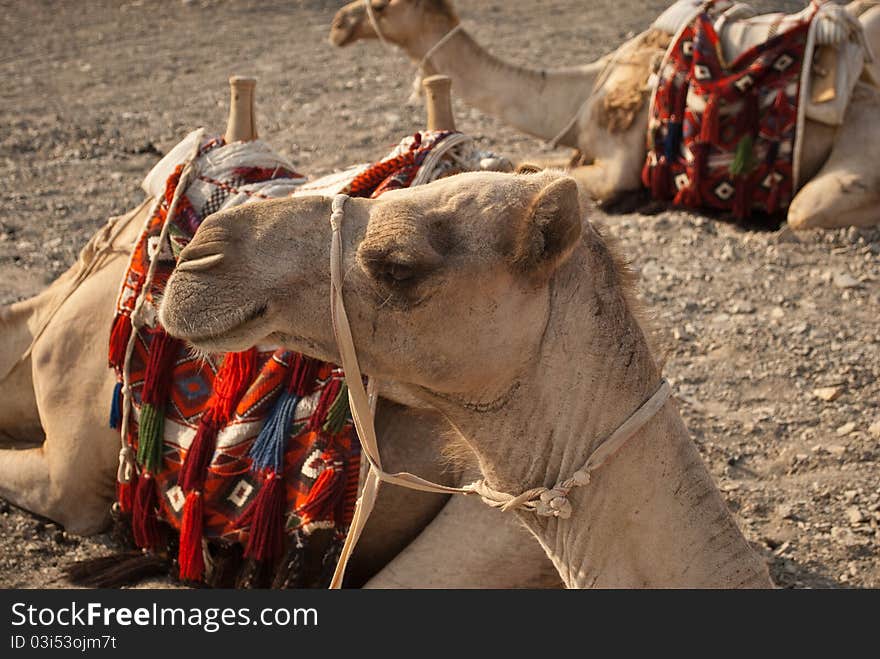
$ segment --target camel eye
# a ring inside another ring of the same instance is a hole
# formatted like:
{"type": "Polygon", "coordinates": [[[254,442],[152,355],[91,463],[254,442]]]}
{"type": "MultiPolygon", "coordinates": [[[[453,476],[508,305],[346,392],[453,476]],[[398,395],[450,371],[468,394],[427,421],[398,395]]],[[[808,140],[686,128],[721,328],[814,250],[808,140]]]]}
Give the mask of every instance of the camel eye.
{"type": "Polygon", "coordinates": [[[389,3],[388,0],[379,0],[372,3],[372,7],[374,11],[379,12],[384,11],[387,7],[389,3]]]}

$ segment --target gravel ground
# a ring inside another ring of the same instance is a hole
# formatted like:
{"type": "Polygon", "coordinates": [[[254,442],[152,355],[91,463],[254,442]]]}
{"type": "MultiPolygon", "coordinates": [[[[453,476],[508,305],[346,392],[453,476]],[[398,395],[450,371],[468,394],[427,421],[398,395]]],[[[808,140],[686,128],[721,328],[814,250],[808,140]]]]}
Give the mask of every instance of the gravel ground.
{"type": "MultiPolygon", "coordinates": [[[[122,213],[143,199],[137,184],[152,165],[188,131],[202,124],[221,132],[225,125],[228,75],[257,75],[258,124],[260,135],[312,177],[377,156],[423,121],[421,109],[404,106],[413,68],[403,56],[372,43],[338,51],[325,42],[330,20],[341,2],[260,0],[31,2],[0,0],[0,74],[6,80],[0,101],[0,304],[35,294],[71,264],[82,245],[109,215],[122,213]]],[[[745,231],[717,219],[677,211],[608,215],[597,209],[593,213],[620,241],[640,273],[642,294],[661,331],[667,352],[666,372],[675,387],[688,426],[747,536],[768,559],[775,582],[784,587],[880,587],[880,494],[877,487],[880,431],[880,230],[793,234],[787,230],[745,231]]],[[[589,62],[648,24],[667,2],[547,0],[456,1],[467,27],[494,52],[513,61],[547,67],[589,62]]],[[[60,586],[57,567],[72,559],[103,554],[110,545],[109,537],[80,538],[0,501],[0,587],[60,586]]],[[[458,126],[497,152],[514,157],[548,153],[543,145],[456,101],[458,126]]],[[[797,9],[801,2],[754,2],[761,8],[797,9]]]]}

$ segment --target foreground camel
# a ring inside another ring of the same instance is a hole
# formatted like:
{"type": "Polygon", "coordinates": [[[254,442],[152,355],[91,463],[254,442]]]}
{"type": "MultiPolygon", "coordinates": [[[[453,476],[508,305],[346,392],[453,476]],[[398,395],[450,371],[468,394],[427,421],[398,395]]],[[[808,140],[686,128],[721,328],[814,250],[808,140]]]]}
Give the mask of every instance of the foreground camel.
{"type": "MultiPolygon", "coordinates": [[[[474,106],[529,134],[577,149],[586,165],[571,172],[595,200],[606,202],[642,187],[640,173],[646,157],[646,133],[648,121],[647,82],[652,65],[660,60],[672,36],[652,28],[622,45],[615,53],[585,66],[556,69],[532,69],[507,63],[485,51],[461,25],[450,0],[371,0],[375,22],[384,41],[399,47],[428,74],[441,73],[450,77],[458,95],[474,106]]],[[[801,182],[805,182],[789,207],[787,219],[792,228],[867,226],[880,222],[880,175],[875,165],[880,157],[880,132],[874,119],[880,112],[880,91],[874,86],[860,84],[852,98],[844,124],[839,129],[807,119],[801,161],[801,182]]],[[[362,0],[356,0],[341,8],[334,17],[329,37],[332,44],[344,47],[361,39],[377,39],[377,33],[362,0]]],[[[847,7],[859,17],[873,50],[880,54],[880,8],[877,3],[858,0],[847,7]]]]}
{"type": "MultiPolygon", "coordinates": [[[[556,172],[525,175],[487,173],[463,174],[412,189],[395,191],[375,200],[348,199],[342,222],[343,295],[363,371],[381,380],[380,390],[402,401],[438,410],[457,430],[490,487],[514,494],[539,486],[550,487],[579,469],[605,438],[657,390],[660,375],[633,301],[632,281],[612,247],[582,215],[576,181],[556,172]]],[[[669,401],[586,485],[571,491],[572,517],[541,517],[518,511],[515,516],[535,535],[568,587],[770,587],[767,568],[739,532],[686,430],[674,404],[669,401]]],[[[181,255],[181,265],[170,280],[160,313],[166,329],[206,351],[238,351],[260,341],[276,342],[324,359],[340,361],[329,315],[330,197],[304,197],[243,207],[213,215],[181,255]]]]}
{"type": "MultiPolygon", "coordinates": [[[[65,525],[67,531],[87,535],[105,529],[114,496],[119,447],[119,432],[108,427],[107,412],[116,377],[107,366],[107,349],[116,296],[131,250],[149,211],[150,199],[138,208],[111,221],[86,244],[77,262],[39,296],[0,309],[0,495],[14,504],[65,525]]],[[[559,577],[539,547],[513,520],[493,514],[476,502],[390,488],[383,488],[374,520],[367,527],[349,571],[351,584],[375,587],[550,587],[559,585],[559,577]],[[403,561],[394,558],[405,547],[409,548],[403,561]]],[[[437,456],[450,427],[436,412],[413,409],[384,400],[379,403],[379,432],[383,442],[383,459],[393,468],[413,465],[433,479],[453,484],[469,476],[437,456]]],[[[226,133],[227,141],[255,139],[256,133],[253,120],[253,81],[234,79],[232,108],[226,133]]],[[[432,123],[451,122],[447,98],[432,112],[432,123]]]]}

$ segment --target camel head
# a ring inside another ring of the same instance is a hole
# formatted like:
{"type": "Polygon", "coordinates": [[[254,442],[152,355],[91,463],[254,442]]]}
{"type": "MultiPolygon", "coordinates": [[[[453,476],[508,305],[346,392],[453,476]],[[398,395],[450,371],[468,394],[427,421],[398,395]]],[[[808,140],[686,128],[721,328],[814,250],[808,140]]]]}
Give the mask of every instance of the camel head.
{"type": "MultiPolygon", "coordinates": [[[[548,318],[553,273],[569,258],[582,233],[582,214],[575,180],[556,172],[521,175],[487,172],[457,175],[423,186],[389,192],[377,200],[348,199],[342,224],[343,294],[363,372],[423,391],[449,395],[475,395],[504,389],[537,353],[548,318]]],[[[160,315],[166,330],[207,352],[239,351],[256,344],[278,344],[328,361],[339,362],[330,316],[330,197],[299,197],[250,204],[210,216],[181,254],[178,266],[167,286],[160,315]]]]}
{"type": "MultiPolygon", "coordinates": [[[[372,8],[374,17],[385,40],[409,50],[428,50],[434,41],[428,41],[420,46],[420,42],[432,38],[436,40],[458,24],[458,18],[449,0],[369,0],[372,8]]],[[[355,0],[341,8],[336,14],[332,23],[329,38],[331,44],[339,47],[348,45],[362,39],[377,39],[378,35],[365,7],[364,0],[355,0]]]]}

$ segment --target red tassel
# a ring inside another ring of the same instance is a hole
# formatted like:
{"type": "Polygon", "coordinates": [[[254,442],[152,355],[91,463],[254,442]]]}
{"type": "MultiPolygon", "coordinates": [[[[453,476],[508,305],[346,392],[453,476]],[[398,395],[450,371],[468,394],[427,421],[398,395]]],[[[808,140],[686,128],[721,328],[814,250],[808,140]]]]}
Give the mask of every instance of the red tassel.
{"type": "MultiPolygon", "coordinates": [[[[774,181],[771,186],[767,201],[767,212],[772,215],[779,209],[781,194],[781,186],[779,181],[774,181]]],[[[771,171],[771,176],[774,174],[771,171]]]]}
{"type": "Polygon", "coordinates": [[[132,513],[134,506],[135,493],[137,488],[138,478],[136,473],[132,473],[131,479],[128,483],[117,482],[116,486],[117,502],[119,506],[119,510],[124,513],[132,513]]]}
{"type": "Polygon", "coordinates": [[[695,143],[691,148],[694,158],[693,163],[688,172],[690,180],[689,185],[679,190],[675,198],[675,204],[693,208],[696,208],[702,205],[702,184],[703,176],[708,160],[709,145],[704,143],[695,143]]]}
{"type": "Polygon", "coordinates": [[[216,418],[224,424],[231,419],[238,402],[251,384],[256,367],[256,349],[252,348],[245,351],[226,354],[214,385],[214,399],[213,406],[216,418]]]}
{"type": "Polygon", "coordinates": [[[154,478],[148,472],[144,472],[138,480],[133,506],[132,519],[132,527],[136,546],[146,549],[156,549],[160,543],[160,536],[156,514],[158,503],[157,489],[154,478]]]}
{"type": "Polygon", "coordinates": [[[733,207],[733,213],[737,220],[743,220],[747,218],[751,215],[751,193],[748,176],[741,176],[736,178],[735,187],[735,191],[733,207]]]}
{"type": "Polygon", "coordinates": [[[715,95],[711,95],[707,100],[705,108],[702,115],[701,122],[700,137],[699,141],[708,144],[717,144],[719,141],[720,123],[720,100],[715,95]]]}
{"type": "Polygon", "coordinates": [[[213,410],[209,408],[202,416],[194,438],[185,456],[179,478],[179,484],[184,492],[203,489],[207,470],[212,460],[216,447],[217,434],[221,425],[214,417],[213,410]]]}
{"type": "Polygon", "coordinates": [[[653,167],[651,163],[651,154],[649,153],[641,172],[641,180],[645,188],[652,189],[652,177],[653,167]]]}
{"type": "Polygon", "coordinates": [[[298,353],[294,356],[291,370],[292,374],[288,389],[289,392],[295,394],[298,398],[303,398],[312,393],[315,389],[315,382],[321,363],[320,361],[298,353]]]}
{"type": "Polygon", "coordinates": [[[122,368],[124,364],[127,347],[131,336],[132,328],[130,317],[124,314],[118,314],[114,319],[111,329],[109,347],[109,366],[112,368],[122,368]]]}
{"type": "Polygon", "coordinates": [[[651,176],[650,185],[653,198],[659,200],[668,200],[672,195],[670,194],[671,184],[671,169],[668,161],[665,156],[660,156],[652,170],[650,176],[651,176]]]}
{"type": "Polygon", "coordinates": [[[282,554],[284,547],[283,539],[284,531],[284,514],[286,506],[286,491],[284,482],[281,475],[270,471],[256,498],[243,517],[243,523],[250,522],[250,532],[247,546],[244,553],[245,557],[261,561],[278,559],[282,554]]]}
{"type": "Polygon", "coordinates": [[[326,454],[327,466],[318,476],[309,493],[307,500],[298,510],[304,516],[308,517],[310,521],[319,520],[333,520],[340,497],[344,496],[344,481],[345,475],[341,463],[335,453],[326,454]]]}
{"type": "Polygon", "coordinates": [[[203,495],[198,489],[188,492],[184,505],[180,533],[180,542],[178,556],[180,579],[187,581],[202,581],[205,567],[202,548],[203,526],[203,495]]]}
{"type": "Polygon", "coordinates": [[[159,409],[165,402],[171,378],[172,365],[177,353],[178,342],[160,328],[151,331],[152,338],[149,348],[149,355],[145,371],[142,393],[142,402],[154,405],[159,409]]]}
{"type": "Polygon", "coordinates": [[[342,386],[342,381],[338,378],[332,378],[327,383],[321,393],[318,402],[314,411],[310,417],[307,429],[311,431],[320,431],[326,422],[329,410],[335,400],[338,396],[342,386]]]}

